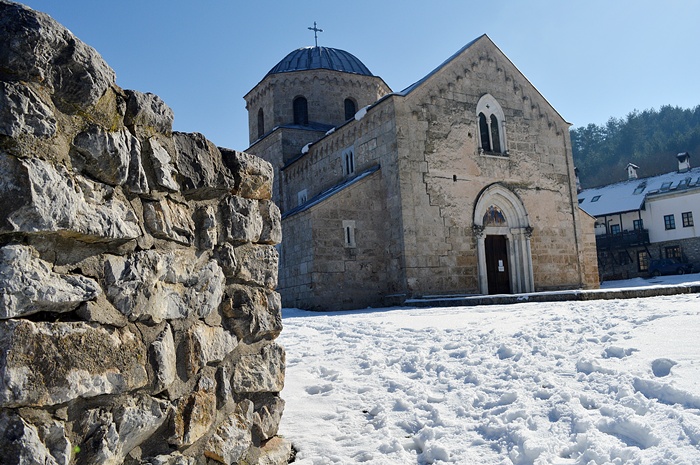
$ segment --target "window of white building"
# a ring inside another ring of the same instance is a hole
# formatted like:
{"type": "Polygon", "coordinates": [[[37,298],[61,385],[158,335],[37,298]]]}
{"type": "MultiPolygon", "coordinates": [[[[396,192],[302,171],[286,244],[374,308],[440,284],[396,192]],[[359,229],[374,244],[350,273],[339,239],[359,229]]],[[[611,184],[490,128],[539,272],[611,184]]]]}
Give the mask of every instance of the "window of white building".
{"type": "Polygon", "coordinates": [[[672,213],[671,215],[665,215],[664,218],[665,230],[670,230],[675,229],[675,217],[672,213]]]}
{"type": "Polygon", "coordinates": [[[683,211],[682,216],[683,227],[690,227],[694,226],[692,212],[684,212],[683,211]]]}

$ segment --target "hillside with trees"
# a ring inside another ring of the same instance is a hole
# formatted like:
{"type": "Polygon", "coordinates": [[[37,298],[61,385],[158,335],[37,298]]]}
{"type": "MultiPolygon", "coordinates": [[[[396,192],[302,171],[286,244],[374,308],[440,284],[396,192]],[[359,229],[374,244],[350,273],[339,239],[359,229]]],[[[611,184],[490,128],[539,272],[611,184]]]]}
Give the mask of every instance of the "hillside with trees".
{"type": "Polygon", "coordinates": [[[589,188],[616,182],[626,179],[625,167],[631,162],[639,167],[640,176],[645,177],[672,171],[677,169],[676,153],[691,152],[691,165],[700,163],[700,104],[692,109],[683,109],[679,107],[663,106],[658,110],[633,111],[624,118],[610,118],[605,125],[590,124],[584,127],[570,129],[574,162],[579,171],[579,177],[583,188],[589,188]]]}

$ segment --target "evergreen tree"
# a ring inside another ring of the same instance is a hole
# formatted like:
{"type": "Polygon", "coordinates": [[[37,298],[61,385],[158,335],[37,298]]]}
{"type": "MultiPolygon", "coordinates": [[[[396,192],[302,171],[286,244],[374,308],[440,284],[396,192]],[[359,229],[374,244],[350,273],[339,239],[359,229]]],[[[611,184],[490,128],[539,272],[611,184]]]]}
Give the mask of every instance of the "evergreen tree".
{"type": "Polygon", "coordinates": [[[583,187],[588,188],[613,183],[626,179],[625,166],[631,162],[640,167],[639,174],[644,177],[655,175],[675,170],[677,166],[675,155],[682,152],[690,152],[700,162],[700,104],[692,109],[684,109],[668,105],[656,110],[633,111],[624,118],[610,118],[605,125],[588,124],[584,127],[570,129],[574,161],[579,171],[579,178],[583,187]]]}

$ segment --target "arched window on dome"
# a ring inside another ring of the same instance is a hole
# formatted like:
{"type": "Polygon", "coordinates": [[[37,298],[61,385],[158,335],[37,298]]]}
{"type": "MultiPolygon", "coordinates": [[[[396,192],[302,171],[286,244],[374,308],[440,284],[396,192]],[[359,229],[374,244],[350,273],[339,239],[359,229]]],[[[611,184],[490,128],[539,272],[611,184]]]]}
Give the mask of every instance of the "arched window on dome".
{"type": "Polygon", "coordinates": [[[308,125],[308,108],[307,99],[301,96],[294,99],[293,104],[294,124],[301,125],[308,125]]]}
{"type": "Polygon", "coordinates": [[[346,121],[352,118],[353,118],[357,111],[355,101],[349,98],[346,98],[344,102],[345,115],[345,119],[346,121]]]}
{"type": "Polygon", "coordinates": [[[479,131],[479,152],[494,155],[508,156],[505,135],[505,117],[502,109],[494,97],[489,94],[485,94],[479,101],[477,105],[477,111],[479,131]]]}
{"type": "Polygon", "coordinates": [[[262,108],[260,108],[258,112],[257,119],[257,137],[260,138],[264,135],[265,131],[264,124],[264,113],[262,108]]]}

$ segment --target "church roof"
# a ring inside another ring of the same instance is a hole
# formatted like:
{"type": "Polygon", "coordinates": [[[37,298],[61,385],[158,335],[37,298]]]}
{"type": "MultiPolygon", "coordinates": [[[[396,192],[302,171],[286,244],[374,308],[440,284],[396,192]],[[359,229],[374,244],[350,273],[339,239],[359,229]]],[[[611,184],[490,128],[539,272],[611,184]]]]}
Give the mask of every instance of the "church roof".
{"type": "Polygon", "coordinates": [[[343,50],[327,47],[314,46],[300,48],[291,52],[269,71],[266,76],[280,73],[318,69],[326,69],[368,76],[373,76],[369,70],[360,60],[350,53],[343,50]]]}

